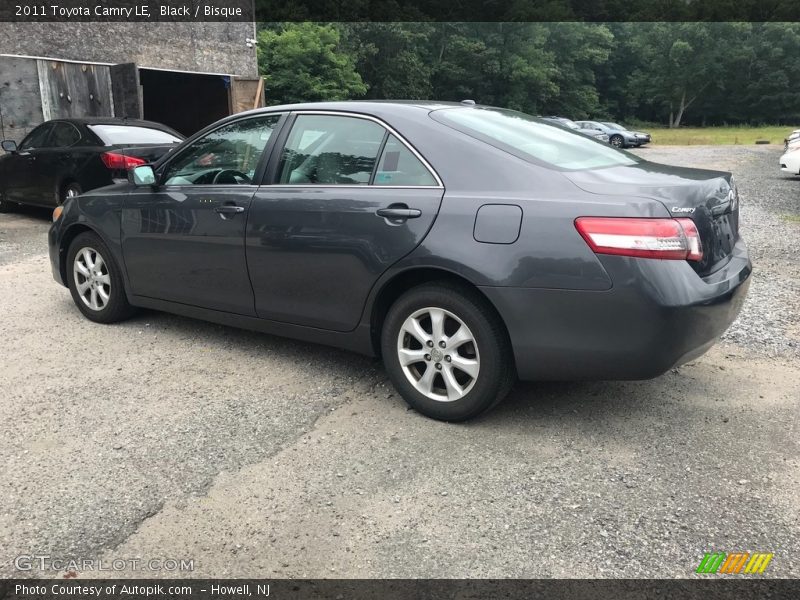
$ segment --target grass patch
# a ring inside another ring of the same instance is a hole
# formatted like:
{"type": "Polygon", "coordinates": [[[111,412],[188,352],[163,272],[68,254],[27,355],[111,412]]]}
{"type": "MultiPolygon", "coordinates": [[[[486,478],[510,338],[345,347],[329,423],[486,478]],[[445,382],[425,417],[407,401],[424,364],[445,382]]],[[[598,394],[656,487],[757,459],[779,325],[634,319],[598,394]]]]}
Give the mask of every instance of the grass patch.
{"type": "Polygon", "coordinates": [[[785,214],[787,215],[782,215],[782,219],[787,222],[800,224],[800,215],[793,215],[785,214]]]}
{"type": "Polygon", "coordinates": [[[645,130],[652,134],[652,143],[656,145],[753,145],[758,140],[768,140],[771,145],[783,146],[783,141],[792,130],[800,128],[797,126],[735,127],[678,128],[680,129],[658,128],[645,130]]]}

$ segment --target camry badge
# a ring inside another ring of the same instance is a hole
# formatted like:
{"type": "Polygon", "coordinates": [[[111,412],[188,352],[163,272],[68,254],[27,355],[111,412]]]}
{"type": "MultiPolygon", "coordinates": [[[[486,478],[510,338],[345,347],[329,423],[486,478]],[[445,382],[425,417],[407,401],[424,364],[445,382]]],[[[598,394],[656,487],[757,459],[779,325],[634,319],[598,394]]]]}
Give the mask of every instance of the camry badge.
{"type": "Polygon", "coordinates": [[[695,212],[695,208],[691,207],[672,207],[670,212],[677,213],[688,213],[690,214],[695,212]]]}

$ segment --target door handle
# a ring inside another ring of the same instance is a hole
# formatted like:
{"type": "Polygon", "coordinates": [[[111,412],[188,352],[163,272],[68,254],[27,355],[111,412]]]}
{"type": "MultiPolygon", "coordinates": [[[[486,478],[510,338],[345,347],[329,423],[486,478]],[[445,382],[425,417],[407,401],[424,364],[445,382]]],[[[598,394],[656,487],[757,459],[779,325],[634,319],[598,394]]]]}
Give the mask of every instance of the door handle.
{"type": "Polygon", "coordinates": [[[393,206],[379,209],[375,212],[378,216],[393,220],[416,218],[420,217],[422,212],[418,209],[409,208],[403,205],[403,207],[395,207],[393,206]]]}
{"type": "Polygon", "coordinates": [[[245,208],[240,206],[232,205],[222,205],[224,206],[219,206],[214,209],[215,212],[225,215],[228,214],[236,214],[244,212],[245,208]]]}

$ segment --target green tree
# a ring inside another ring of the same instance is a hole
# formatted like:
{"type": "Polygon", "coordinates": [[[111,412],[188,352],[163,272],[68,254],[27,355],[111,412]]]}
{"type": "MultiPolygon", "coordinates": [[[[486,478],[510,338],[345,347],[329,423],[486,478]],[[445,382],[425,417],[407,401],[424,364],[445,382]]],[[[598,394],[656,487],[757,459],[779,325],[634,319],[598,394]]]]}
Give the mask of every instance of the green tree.
{"type": "MultiPolygon", "coordinates": [[[[574,22],[399,22],[326,24],[298,23],[261,25],[258,37],[260,70],[267,78],[267,97],[276,102],[357,98],[459,100],[470,98],[477,102],[522,110],[534,114],[557,114],[565,116],[658,121],[677,127],[684,123],[793,122],[800,120],[800,23],[667,22],[586,23],[574,22]]],[[[672,12],[685,9],[685,2],[669,0],[672,12]]]]}
{"type": "Polygon", "coordinates": [[[266,97],[270,102],[279,103],[348,99],[363,96],[368,88],[355,68],[355,57],[344,51],[340,43],[340,34],[337,27],[304,22],[262,27],[257,36],[259,69],[265,80],[266,97]]]}
{"type": "Polygon", "coordinates": [[[336,25],[342,33],[343,42],[349,53],[356,57],[357,70],[368,84],[367,98],[380,99],[426,99],[431,97],[432,90],[431,84],[430,43],[435,24],[406,22],[386,23],[343,23],[336,25]]]}
{"type": "Polygon", "coordinates": [[[800,23],[765,23],[753,25],[754,33],[748,41],[748,50],[735,71],[731,74],[735,84],[730,95],[739,109],[739,116],[750,121],[800,123],[800,23]]]}
{"type": "Polygon", "coordinates": [[[550,113],[569,115],[574,118],[586,118],[602,112],[596,77],[596,72],[608,61],[614,46],[614,37],[611,31],[604,25],[569,22],[548,24],[547,47],[551,49],[555,66],[553,81],[558,89],[557,93],[547,100],[546,107],[550,113]]]}
{"type": "Polygon", "coordinates": [[[637,53],[641,58],[641,63],[628,80],[628,93],[636,95],[644,101],[659,108],[662,116],[666,111],[669,127],[679,127],[689,109],[697,101],[724,88],[744,50],[741,44],[742,37],[748,34],[750,25],[746,23],[699,23],[644,23],[630,24],[635,32],[628,50],[637,53]]]}

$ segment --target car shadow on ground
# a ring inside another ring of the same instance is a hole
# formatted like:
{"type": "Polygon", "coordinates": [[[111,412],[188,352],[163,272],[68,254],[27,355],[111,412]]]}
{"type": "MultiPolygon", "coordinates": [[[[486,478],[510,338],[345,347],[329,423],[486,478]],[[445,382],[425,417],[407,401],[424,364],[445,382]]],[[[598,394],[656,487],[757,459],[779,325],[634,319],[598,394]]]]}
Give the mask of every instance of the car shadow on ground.
{"type": "MultiPolygon", "coordinates": [[[[467,426],[499,428],[527,423],[536,426],[552,423],[581,422],[587,426],[621,420],[632,421],[653,416],[664,409],[664,390],[674,386],[676,373],[668,373],[660,377],[645,381],[517,382],[507,398],[489,412],[468,422],[467,426]]],[[[357,371],[373,386],[385,386],[385,393],[376,393],[374,401],[386,406],[386,415],[396,414],[391,408],[404,402],[389,381],[381,360],[340,349],[217,324],[152,310],[142,310],[129,320],[110,326],[136,335],[145,330],[155,331],[179,339],[194,339],[206,348],[223,351],[232,349],[249,354],[280,355],[305,366],[312,364],[315,368],[330,370],[332,374],[357,371]]],[[[64,295],[64,310],[76,310],[69,296],[64,295]]],[[[86,322],[90,327],[109,327],[86,322]]],[[[420,414],[419,419],[428,419],[420,414]]]]}
{"type": "Polygon", "coordinates": [[[54,207],[42,207],[27,205],[19,205],[12,210],[6,215],[15,215],[29,217],[33,220],[40,221],[51,221],[54,207]]]}

